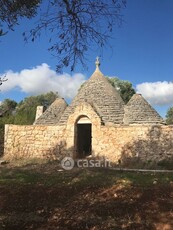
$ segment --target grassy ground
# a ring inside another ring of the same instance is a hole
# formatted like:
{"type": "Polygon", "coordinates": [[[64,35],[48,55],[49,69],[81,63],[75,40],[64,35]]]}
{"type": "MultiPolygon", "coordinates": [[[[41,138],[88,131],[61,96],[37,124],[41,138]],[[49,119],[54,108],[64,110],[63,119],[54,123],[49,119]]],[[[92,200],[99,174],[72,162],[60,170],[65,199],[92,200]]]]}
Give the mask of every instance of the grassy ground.
{"type": "Polygon", "coordinates": [[[23,165],[8,165],[0,167],[0,229],[19,229],[38,229],[42,230],[53,229],[60,229],[64,230],[69,229],[79,230],[88,229],[92,230],[109,229],[134,229],[138,230],[142,229],[146,230],[159,229],[157,230],[169,229],[173,229],[173,173],[162,174],[127,172],[117,172],[110,169],[99,168],[87,169],[75,168],[69,171],[65,171],[60,168],[57,162],[50,163],[23,165]]]}

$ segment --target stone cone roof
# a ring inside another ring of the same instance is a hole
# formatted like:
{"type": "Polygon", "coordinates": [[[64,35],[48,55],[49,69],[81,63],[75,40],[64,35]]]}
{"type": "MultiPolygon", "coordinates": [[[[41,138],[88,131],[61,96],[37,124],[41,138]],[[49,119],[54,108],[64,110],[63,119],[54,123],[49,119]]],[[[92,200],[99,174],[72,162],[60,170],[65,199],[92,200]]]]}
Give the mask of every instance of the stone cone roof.
{"type": "Polygon", "coordinates": [[[141,94],[134,94],[125,107],[124,123],[127,124],[163,124],[164,122],[163,118],[159,115],[153,107],[143,98],[141,94]]]}
{"type": "Polygon", "coordinates": [[[121,124],[123,123],[124,111],[124,103],[118,92],[107,80],[99,69],[97,65],[96,64],[96,69],[88,81],[85,82],[72,102],[66,109],[63,115],[60,120],[59,124],[62,125],[66,123],[70,114],[72,114],[77,105],[84,101],[89,103],[97,113],[100,117],[103,123],[111,122],[115,124],[121,124]]]}
{"type": "Polygon", "coordinates": [[[57,98],[48,108],[35,122],[36,126],[38,124],[42,124],[53,125],[58,124],[59,121],[67,106],[67,104],[63,98],[57,98]]]}

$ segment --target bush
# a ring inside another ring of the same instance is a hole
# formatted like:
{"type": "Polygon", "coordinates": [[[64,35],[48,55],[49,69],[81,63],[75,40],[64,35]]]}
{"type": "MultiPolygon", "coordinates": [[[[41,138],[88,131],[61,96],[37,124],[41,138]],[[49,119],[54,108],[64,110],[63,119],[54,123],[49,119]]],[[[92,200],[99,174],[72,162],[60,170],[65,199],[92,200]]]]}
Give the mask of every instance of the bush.
{"type": "Polygon", "coordinates": [[[158,166],[164,169],[169,170],[173,170],[173,157],[172,157],[170,158],[169,158],[162,160],[157,163],[158,166]]]}

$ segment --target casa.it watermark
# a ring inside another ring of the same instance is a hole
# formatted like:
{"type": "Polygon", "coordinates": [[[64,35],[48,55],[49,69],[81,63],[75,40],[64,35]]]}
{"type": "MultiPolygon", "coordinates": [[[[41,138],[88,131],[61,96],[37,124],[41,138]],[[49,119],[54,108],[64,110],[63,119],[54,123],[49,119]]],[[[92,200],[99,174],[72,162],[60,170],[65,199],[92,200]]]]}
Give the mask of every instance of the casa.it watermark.
{"type": "Polygon", "coordinates": [[[61,167],[66,170],[71,170],[75,166],[79,168],[95,168],[93,167],[101,168],[105,168],[112,167],[111,164],[111,162],[107,160],[88,159],[79,159],[74,161],[73,158],[69,157],[66,157],[61,160],[61,167]]]}

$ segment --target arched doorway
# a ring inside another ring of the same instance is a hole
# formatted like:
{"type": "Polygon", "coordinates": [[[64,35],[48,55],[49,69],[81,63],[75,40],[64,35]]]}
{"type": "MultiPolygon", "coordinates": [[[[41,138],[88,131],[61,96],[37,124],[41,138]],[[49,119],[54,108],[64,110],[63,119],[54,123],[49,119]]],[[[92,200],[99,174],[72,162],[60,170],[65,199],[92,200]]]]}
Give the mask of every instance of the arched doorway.
{"type": "Polygon", "coordinates": [[[87,116],[81,116],[77,122],[76,125],[76,152],[77,158],[84,158],[90,155],[91,155],[92,151],[92,126],[91,122],[87,116]]]}

